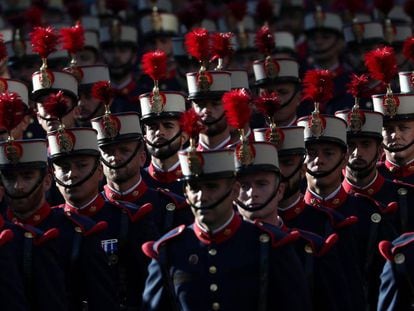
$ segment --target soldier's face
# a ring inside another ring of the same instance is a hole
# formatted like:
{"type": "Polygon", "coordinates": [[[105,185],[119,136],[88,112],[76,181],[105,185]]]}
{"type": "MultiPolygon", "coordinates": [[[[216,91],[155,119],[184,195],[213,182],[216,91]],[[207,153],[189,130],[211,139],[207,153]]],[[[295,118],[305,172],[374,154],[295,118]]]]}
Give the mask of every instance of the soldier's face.
{"type": "Polygon", "coordinates": [[[322,31],[316,30],[318,31],[314,31],[308,35],[308,40],[309,48],[313,57],[317,60],[326,60],[331,59],[338,56],[342,49],[343,45],[342,41],[337,34],[331,31],[326,31],[322,30],[322,31]]]}
{"type": "Polygon", "coordinates": [[[314,143],[306,147],[307,151],[307,155],[305,159],[305,163],[307,167],[307,170],[317,174],[326,173],[334,169],[330,174],[324,177],[317,177],[311,176],[308,172],[306,175],[309,186],[325,187],[329,187],[333,185],[339,185],[342,177],[342,170],[345,166],[347,162],[347,155],[338,145],[331,143],[314,143]]]}
{"type": "Polygon", "coordinates": [[[116,143],[101,147],[101,156],[112,166],[117,166],[124,165],[119,168],[111,168],[103,164],[103,171],[108,181],[117,184],[122,184],[132,180],[139,179],[140,175],[140,169],[145,165],[146,155],[143,146],[143,141],[129,141],[125,142],[116,143]],[[135,152],[138,145],[139,150],[135,154],[135,152]]]}
{"type": "MultiPolygon", "coordinates": [[[[46,132],[50,132],[58,129],[60,123],[58,119],[53,117],[45,112],[42,102],[46,97],[40,99],[40,102],[37,103],[37,119],[39,123],[46,132]]],[[[76,106],[66,115],[62,118],[62,122],[66,128],[70,128],[75,126],[75,117],[78,112],[78,107],[76,106]]],[[[65,96],[73,105],[77,105],[77,103],[73,103],[73,100],[65,96]]]]}
{"type": "Polygon", "coordinates": [[[219,201],[227,194],[224,200],[213,208],[209,209],[197,209],[193,207],[192,208],[193,213],[198,222],[212,229],[219,227],[225,223],[229,218],[233,210],[233,201],[238,195],[240,187],[239,183],[235,182],[234,179],[215,179],[217,180],[194,181],[186,183],[184,190],[188,203],[197,207],[209,206],[219,201]]]}
{"type": "Polygon", "coordinates": [[[240,201],[249,208],[257,208],[261,206],[273,195],[275,196],[261,209],[256,211],[251,211],[238,207],[239,213],[245,218],[251,220],[259,219],[271,223],[275,222],[277,218],[277,210],[279,202],[283,195],[283,190],[284,186],[280,183],[279,177],[273,172],[264,172],[264,171],[245,175],[239,178],[240,188],[238,199],[240,201]],[[276,195],[274,195],[275,191],[276,191],[276,195]]]}
{"type": "Polygon", "coordinates": [[[59,159],[53,163],[53,169],[55,177],[68,186],[75,185],[80,182],[82,182],[78,185],[73,187],[66,187],[62,186],[57,183],[57,186],[65,201],[75,206],[83,205],[93,199],[98,193],[99,182],[103,178],[102,167],[99,165],[94,172],[88,179],[88,177],[95,168],[97,159],[95,156],[81,155],[72,156],[59,159]]]}
{"type": "Polygon", "coordinates": [[[105,62],[108,66],[111,76],[117,79],[121,78],[131,73],[132,69],[132,65],[136,62],[136,51],[129,46],[121,45],[113,46],[107,47],[102,50],[102,55],[105,62]]]}
{"type": "Polygon", "coordinates": [[[98,60],[97,53],[93,50],[89,48],[86,48],[81,51],[77,53],[77,62],[78,66],[83,66],[94,65],[96,64],[98,60]]]}
{"type": "MultiPolygon", "coordinates": [[[[406,120],[402,121],[396,121],[388,122],[384,125],[382,133],[383,137],[383,141],[384,145],[390,148],[394,148],[398,149],[408,145],[414,141],[414,120],[406,120]]],[[[414,145],[412,145],[404,150],[395,152],[384,150],[386,155],[387,159],[397,164],[404,165],[414,159],[414,145]]]]}
{"type": "Polygon", "coordinates": [[[195,111],[200,117],[202,121],[206,126],[206,134],[209,136],[214,136],[219,134],[223,132],[227,127],[227,121],[224,115],[224,109],[221,100],[197,100],[197,102],[193,101],[193,107],[195,111]]]}
{"type": "Polygon", "coordinates": [[[365,177],[363,176],[359,176],[358,172],[364,172],[369,174],[376,167],[376,163],[379,157],[381,148],[379,143],[375,139],[371,138],[353,138],[348,141],[349,157],[346,171],[357,177],[365,177]]]}
{"type": "Polygon", "coordinates": [[[284,180],[283,183],[285,186],[284,196],[283,199],[287,199],[300,191],[300,186],[303,179],[306,171],[306,167],[303,162],[303,155],[290,155],[288,156],[283,156],[279,157],[279,165],[281,173],[285,178],[289,177],[288,180],[284,180]]]}
{"type": "Polygon", "coordinates": [[[42,170],[33,168],[20,168],[22,169],[17,169],[2,171],[1,177],[2,183],[6,193],[6,200],[10,208],[15,212],[23,215],[32,211],[39,207],[45,201],[45,192],[51,187],[51,178],[49,174],[45,175],[42,170]]]}
{"type": "Polygon", "coordinates": [[[84,122],[96,117],[102,116],[104,113],[104,105],[97,99],[93,97],[90,91],[85,91],[80,93],[80,101],[78,107],[76,118],[82,122],[84,122]]]}
{"type": "Polygon", "coordinates": [[[145,127],[145,135],[146,141],[150,143],[149,145],[147,142],[147,148],[151,155],[157,158],[161,159],[165,159],[175,155],[182,146],[186,139],[183,134],[176,136],[180,131],[180,125],[178,119],[164,119],[153,120],[146,122],[145,127]]]}

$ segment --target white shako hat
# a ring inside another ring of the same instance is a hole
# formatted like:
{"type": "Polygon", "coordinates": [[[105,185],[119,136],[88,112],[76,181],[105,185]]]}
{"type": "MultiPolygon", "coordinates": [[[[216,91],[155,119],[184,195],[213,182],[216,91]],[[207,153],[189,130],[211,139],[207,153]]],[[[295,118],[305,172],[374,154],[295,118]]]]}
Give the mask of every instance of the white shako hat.
{"type": "Polygon", "coordinates": [[[236,169],[236,173],[239,174],[249,173],[257,171],[270,171],[278,173],[280,172],[279,168],[278,153],[276,146],[274,144],[266,142],[248,142],[249,154],[247,158],[240,152],[241,148],[236,148],[234,152],[234,156],[236,169]]]}
{"type": "Polygon", "coordinates": [[[80,81],[79,86],[80,90],[81,88],[90,87],[95,83],[99,81],[109,81],[110,79],[109,70],[107,66],[105,65],[91,65],[87,66],[79,66],[78,68],[81,70],[82,74],[82,78],[80,81]]]}
{"type": "Polygon", "coordinates": [[[55,131],[51,132],[47,134],[47,138],[49,146],[49,157],[52,161],[58,158],[69,156],[78,155],[90,155],[99,156],[100,154],[98,145],[97,140],[97,134],[96,130],[89,128],[72,128],[68,129],[59,129],[55,131]]]}
{"type": "Polygon", "coordinates": [[[226,69],[227,71],[231,73],[231,89],[239,89],[243,88],[245,89],[249,89],[249,84],[247,71],[246,70],[238,69],[226,69]]]}
{"type": "Polygon", "coordinates": [[[96,50],[97,52],[99,49],[99,36],[98,32],[91,30],[85,30],[84,37],[85,37],[85,41],[84,48],[92,48],[96,50]]]}
{"type": "Polygon", "coordinates": [[[78,82],[76,78],[71,74],[66,72],[60,71],[53,71],[48,69],[44,72],[40,71],[35,72],[32,76],[32,80],[33,90],[31,94],[31,99],[36,102],[41,96],[50,94],[58,91],[62,91],[66,95],[70,97],[77,103],[78,99],[78,82]]]}
{"type": "Polygon", "coordinates": [[[394,93],[388,100],[385,94],[377,95],[372,95],[374,110],[383,114],[384,122],[396,120],[414,119],[414,107],[413,102],[414,98],[414,94],[408,93],[402,93],[396,94],[394,93]]]}
{"type": "Polygon", "coordinates": [[[298,83],[300,82],[299,75],[299,65],[297,61],[293,59],[285,58],[271,58],[272,64],[269,65],[266,60],[258,60],[254,61],[253,65],[253,69],[255,78],[255,84],[258,86],[266,85],[270,83],[282,83],[287,82],[298,83]],[[273,70],[269,70],[270,67],[273,70]]]}
{"type": "Polygon", "coordinates": [[[31,167],[46,168],[48,159],[47,156],[47,143],[45,139],[29,139],[25,140],[20,140],[4,141],[0,143],[0,169],[5,169],[22,168],[27,166],[31,167]]]}
{"type": "Polygon", "coordinates": [[[315,117],[311,115],[299,118],[296,125],[304,127],[304,140],[306,145],[308,144],[322,142],[330,142],[335,143],[339,145],[344,148],[347,148],[347,142],[346,129],[347,125],[345,121],[337,117],[325,115],[319,115],[315,117]]]}
{"type": "Polygon", "coordinates": [[[13,92],[18,94],[27,107],[29,107],[29,100],[28,87],[23,82],[13,79],[8,79],[0,78],[0,93],[9,92],[9,93],[13,92]]]}
{"type": "Polygon", "coordinates": [[[322,29],[334,31],[338,33],[338,34],[342,34],[343,23],[340,15],[332,13],[327,12],[323,12],[321,8],[318,6],[315,12],[309,13],[305,16],[304,23],[304,32],[310,32],[316,30],[322,30],[322,29]]]}
{"type": "Polygon", "coordinates": [[[275,33],[274,31],[275,45],[275,51],[278,52],[283,52],[296,53],[295,49],[296,49],[295,45],[295,41],[294,37],[292,33],[287,31],[276,31],[275,33]]]}
{"type": "Polygon", "coordinates": [[[412,36],[413,34],[412,28],[411,24],[397,24],[399,25],[394,25],[394,36],[391,36],[391,40],[392,40],[391,44],[402,43],[408,38],[412,36]]]}
{"type": "Polygon", "coordinates": [[[179,160],[183,176],[183,180],[196,180],[224,178],[235,177],[235,172],[234,149],[226,149],[214,151],[198,151],[187,149],[185,150],[180,150],[178,153],[179,160]]]}
{"type": "Polygon", "coordinates": [[[399,81],[400,89],[401,93],[414,93],[414,71],[405,71],[403,72],[399,72],[399,81]]]}
{"type": "Polygon", "coordinates": [[[182,93],[173,91],[160,91],[161,98],[163,99],[162,105],[157,105],[153,103],[152,98],[153,92],[143,94],[139,97],[141,109],[141,121],[145,122],[152,119],[161,118],[179,118],[186,109],[186,101],[184,96],[182,93]]]}
{"type": "Polygon", "coordinates": [[[101,27],[100,19],[95,16],[82,16],[80,19],[80,21],[82,25],[85,30],[86,31],[90,30],[98,32],[101,27]]]}
{"type": "Polygon", "coordinates": [[[383,29],[383,25],[378,22],[354,22],[354,23],[344,26],[343,31],[345,42],[348,44],[362,44],[360,43],[369,44],[383,43],[385,42],[383,29]]]}
{"type": "Polygon", "coordinates": [[[347,123],[347,138],[370,137],[382,140],[383,115],[377,112],[366,110],[354,109],[356,110],[343,110],[335,112],[335,116],[340,118],[347,123]]]}
{"type": "Polygon", "coordinates": [[[136,28],[129,26],[122,25],[119,21],[115,20],[111,26],[107,26],[100,29],[99,38],[101,45],[113,44],[117,44],[121,43],[126,44],[131,44],[132,46],[136,46],[138,41],[138,36],[136,28]]]}
{"type": "Polygon", "coordinates": [[[196,72],[188,73],[186,75],[188,91],[189,96],[188,97],[189,100],[207,99],[220,99],[225,92],[231,90],[231,73],[227,71],[212,71],[206,70],[204,73],[207,78],[201,81],[206,81],[205,83],[201,82],[198,78],[200,73],[196,72]]]}
{"type": "Polygon", "coordinates": [[[134,140],[138,140],[142,139],[142,132],[138,113],[132,112],[125,112],[127,113],[110,114],[95,118],[91,120],[92,127],[97,131],[97,137],[99,147],[111,144],[120,142],[134,140]]]}
{"type": "Polygon", "coordinates": [[[280,127],[276,128],[273,136],[270,128],[264,128],[254,129],[253,132],[255,141],[260,142],[268,142],[274,144],[278,151],[279,157],[288,155],[297,154],[305,154],[304,129],[303,127],[295,126],[289,127],[280,127]]]}
{"type": "Polygon", "coordinates": [[[146,38],[150,38],[154,36],[174,36],[178,34],[179,30],[179,22],[177,16],[173,14],[169,13],[153,13],[155,12],[149,14],[142,17],[140,21],[141,32],[146,38]]]}

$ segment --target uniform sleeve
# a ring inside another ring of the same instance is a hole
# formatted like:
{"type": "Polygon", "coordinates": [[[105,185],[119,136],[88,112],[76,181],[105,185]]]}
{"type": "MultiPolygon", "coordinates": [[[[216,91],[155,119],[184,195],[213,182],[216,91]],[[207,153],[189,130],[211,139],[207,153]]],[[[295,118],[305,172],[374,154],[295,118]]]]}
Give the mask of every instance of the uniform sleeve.
{"type": "Polygon", "coordinates": [[[391,262],[387,261],[384,266],[383,271],[380,277],[381,281],[377,310],[382,311],[391,311],[396,310],[397,303],[398,299],[398,288],[391,262]]]}

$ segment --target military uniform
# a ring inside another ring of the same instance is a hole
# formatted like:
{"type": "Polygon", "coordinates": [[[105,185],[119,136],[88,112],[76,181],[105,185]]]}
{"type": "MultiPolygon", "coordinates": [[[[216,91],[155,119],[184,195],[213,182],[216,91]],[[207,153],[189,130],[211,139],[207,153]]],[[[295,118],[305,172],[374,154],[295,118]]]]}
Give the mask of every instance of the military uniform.
{"type": "Polygon", "coordinates": [[[167,189],[176,194],[183,196],[183,182],[179,179],[183,176],[179,164],[174,166],[172,170],[163,171],[158,168],[152,163],[150,163],[149,166],[142,171],[142,177],[150,188],[155,188],[153,189],[160,188],[167,189]]]}

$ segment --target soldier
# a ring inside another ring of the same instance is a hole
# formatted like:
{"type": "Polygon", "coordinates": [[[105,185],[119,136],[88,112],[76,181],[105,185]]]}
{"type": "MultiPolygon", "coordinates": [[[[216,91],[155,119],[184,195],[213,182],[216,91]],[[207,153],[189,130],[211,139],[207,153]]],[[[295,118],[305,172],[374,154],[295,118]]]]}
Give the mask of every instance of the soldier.
{"type": "MultiPolygon", "coordinates": [[[[182,196],[183,192],[182,184],[179,180],[182,176],[177,153],[188,140],[187,134],[181,130],[179,120],[180,116],[186,109],[186,103],[185,98],[181,93],[170,91],[160,91],[158,87],[158,80],[155,80],[155,87],[151,93],[142,94],[140,97],[141,111],[141,121],[144,125],[146,146],[151,156],[151,161],[143,176],[148,185],[153,188],[159,187],[168,189],[182,196]]],[[[155,57],[161,52],[150,52],[144,55],[143,59],[149,56],[155,57]]],[[[167,61],[165,53],[164,61],[165,65],[167,61]]]]}
{"type": "Polygon", "coordinates": [[[234,150],[227,150],[200,152],[193,148],[178,152],[185,181],[185,194],[195,216],[195,222],[189,226],[179,226],[168,233],[157,242],[146,243],[143,248],[147,255],[153,259],[149,267],[149,275],[144,293],[144,310],[218,310],[222,309],[241,310],[269,310],[276,308],[283,310],[309,310],[309,298],[305,283],[304,275],[297,258],[289,244],[290,236],[282,233],[278,230],[265,230],[263,224],[246,222],[234,211],[233,201],[238,195],[240,187],[234,177],[234,150]],[[262,272],[263,278],[258,277],[262,272]]]}
{"type": "Polygon", "coordinates": [[[182,197],[175,195],[167,190],[160,188],[156,190],[148,187],[141,174],[141,170],[145,163],[146,157],[138,113],[129,112],[131,113],[113,114],[106,114],[100,118],[92,119],[92,127],[97,130],[98,143],[101,154],[101,161],[103,165],[103,170],[107,183],[104,187],[104,195],[107,200],[114,203],[118,201],[122,203],[136,205],[139,207],[147,203],[152,204],[153,208],[150,217],[155,223],[160,234],[170,229],[175,224],[187,223],[192,220],[188,218],[188,209],[182,197]]]}

